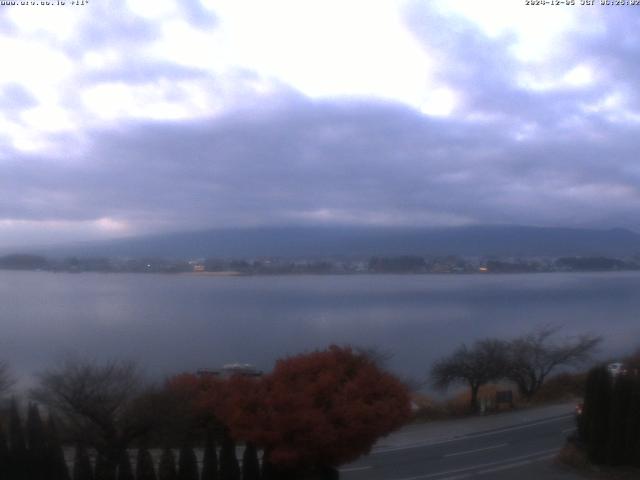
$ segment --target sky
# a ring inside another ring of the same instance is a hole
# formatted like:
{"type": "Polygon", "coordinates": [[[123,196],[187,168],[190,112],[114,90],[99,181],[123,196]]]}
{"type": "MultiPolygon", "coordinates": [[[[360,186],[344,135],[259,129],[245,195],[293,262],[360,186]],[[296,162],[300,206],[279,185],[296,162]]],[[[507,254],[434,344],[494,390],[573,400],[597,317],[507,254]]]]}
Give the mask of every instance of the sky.
{"type": "Polygon", "coordinates": [[[526,6],[524,1],[308,0],[85,0],[84,5],[53,2],[49,5],[1,5],[0,19],[0,246],[31,245],[132,236],[161,232],[264,225],[325,225],[442,226],[501,224],[640,229],[640,163],[640,7],[591,5],[526,6]]]}

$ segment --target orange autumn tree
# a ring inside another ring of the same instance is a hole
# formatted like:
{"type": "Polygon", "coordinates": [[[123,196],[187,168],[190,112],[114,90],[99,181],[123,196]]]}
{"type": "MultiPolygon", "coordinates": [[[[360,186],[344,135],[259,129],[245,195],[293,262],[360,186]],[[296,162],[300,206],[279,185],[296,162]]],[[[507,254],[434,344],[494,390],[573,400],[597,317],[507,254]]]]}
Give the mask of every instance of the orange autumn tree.
{"type": "Polygon", "coordinates": [[[228,426],[229,422],[242,426],[244,419],[244,411],[250,412],[253,405],[259,401],[262,382],[252,378],[236,375],[229,378],[223,378],[214,376],[183,373],[170,378],[166,383],[167,391],[189,407],[195,417],[214,417],[228,426]]]}
{"type": "Polygon", "coordinates": [[[228,379],[206,378],[185,374],[173,378],[168,384],[190,399],[190,404],[200,414],[211,413],[228,427],[234,439],[254,444],[264,450],[264,457],[269,464],[286,471],[301,471],[337,466],[355,459],[369,451],[377,439],[395,430],[407,421],[410,415],[410,402],[408,390],[397,378],[379,368],[373,359],[348,347],[332,346],[325,350],[289,357],[278,361],[273,372],[259,379],[235,376],[228,379]]]}
{"type": "Polygon", "coordinates": [[[296,469],[332,467],[351,461],[368,452],[378,438],[391,432],[406,422],[410,414],[410,401],[407,388],[394,376],[381,370],[372,359],[347,347],[332,346],[325,350],[294,356],[278,361],[272,373],[264,377],[259,384],[240,381],[229,397],[230,416],[224,420],[235,438],[254,443],[264,449],[266,460],[282,469],[296,469]]]}

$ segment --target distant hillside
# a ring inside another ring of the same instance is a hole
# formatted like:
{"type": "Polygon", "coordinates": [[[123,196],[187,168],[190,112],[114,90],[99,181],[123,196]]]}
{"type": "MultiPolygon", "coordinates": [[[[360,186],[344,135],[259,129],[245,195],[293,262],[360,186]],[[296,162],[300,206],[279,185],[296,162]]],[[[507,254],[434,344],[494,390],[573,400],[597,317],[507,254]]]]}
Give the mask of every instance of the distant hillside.
{"type": "Polygon", "coordinates": [[[125,256],[129,257],[156,256],[172,258],[196,258],[200,257],[241,258],[266,256],[299,257],[398,255],[527,256],[557,256],[590,255],[624,256],[640,254],[640,235],[625,229],[606,230],[512,226],[472,226],[449,228],[386,228],[342,227],[270,227],[212,230],[169,234],[123,239],[108,242],[77,244],[62,248],[39,249],[35,252],[48,255],[107,256],[125,256]]]}

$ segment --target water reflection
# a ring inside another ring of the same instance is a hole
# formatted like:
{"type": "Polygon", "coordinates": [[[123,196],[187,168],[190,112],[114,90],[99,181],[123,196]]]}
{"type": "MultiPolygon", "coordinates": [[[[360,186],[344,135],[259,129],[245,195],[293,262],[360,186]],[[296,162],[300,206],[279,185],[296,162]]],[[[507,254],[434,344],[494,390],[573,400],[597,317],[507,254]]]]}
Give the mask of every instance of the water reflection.
{"type": "Polygon", "coordinates": [[[485,336],[513,336],[539,324],[563,325],[567,334],[594,332],[605,335],[604,354],[634,347],[640,335],[636,314],[640,309],[640,273],[489,275],[428,275],[233,277],[228,278],[160,275],[110,274],[62,274],[1,271],[0,276],[0,319],[3,333],[0,342],[1,354],[23,375],[43,368],[54,356],[70,351],[98,358],[127,357],[137,359],[154,375],[242,361],[251,363],[268,371],[277,357],[323,346],[333,342],[383,347],[395,353],[389,367],[404,375],[422,377],[428,369],[431,362],[462,342],[485,336]]]}

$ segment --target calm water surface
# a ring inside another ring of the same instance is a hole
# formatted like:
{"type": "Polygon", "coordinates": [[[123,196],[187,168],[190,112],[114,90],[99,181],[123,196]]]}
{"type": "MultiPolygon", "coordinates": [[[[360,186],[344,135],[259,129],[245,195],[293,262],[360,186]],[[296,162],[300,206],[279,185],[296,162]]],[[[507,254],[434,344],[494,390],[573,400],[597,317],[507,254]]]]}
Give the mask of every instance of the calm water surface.
{"type": "Polygon", "coordinates": [[[543,324],[563,325],[565,334],[592,332],[605,336],[602,355],[640,345],[640,273],[477,275],[412,275],[201,277],[185,275],[117,274],[65,274],[0,271],[0,357],[8,360],[19,375],[28,376],[65,354],[76,353],[100,359],[125,357],[139,360],[151,375],[218,366],[231,362],[248,362],[268,371],[276,358],[335,343],[382,347],[395,353],[388,367],[401,374],[422,378],[433,360],[462,343],[485,336],[509,337],[543,324]]]}

